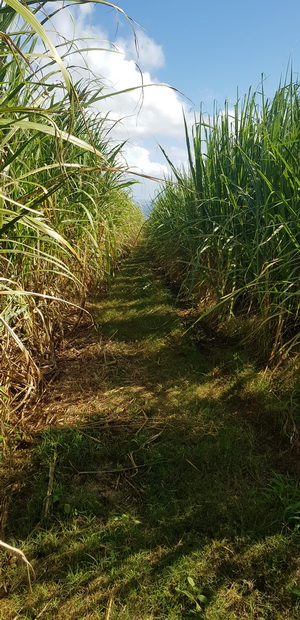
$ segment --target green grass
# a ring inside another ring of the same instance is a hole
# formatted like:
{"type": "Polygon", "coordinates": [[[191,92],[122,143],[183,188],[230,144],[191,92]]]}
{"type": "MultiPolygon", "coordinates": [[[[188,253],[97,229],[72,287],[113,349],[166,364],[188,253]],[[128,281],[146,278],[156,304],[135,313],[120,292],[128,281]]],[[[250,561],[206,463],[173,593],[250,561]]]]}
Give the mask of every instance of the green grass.
{"type": "MultiPolygon", "coordinates": [[[[77,404],[77,422],[72,424],[66,401],[61,404],[60,417],[66,416],[65,422],[32,436],[33,448],[28,452],[20,439],[15,444],[14,461],[22,464],[18,491],[11,493],[5,539],[20,546],[34,566],[37,576],[29,593],[23,567],[3,560],[0,618],[92,618],[132,620],[195,618],[228,620],[245,619],[291,620],[299,617],[298,517],[300,513],[296,461],[286,438],[279,433],[277,399],[270,392],[272,385],[251,359],[251,352],[214,341],[203,333],[197,344],[185,333],[186,326],[181,317],[187,310],[175,305],[171,292],[162,285],[156,272],[151,270],[147,256],[140,250],[117,272],[105,299],[95,301],[99,351],[106,361],[105,372],[101,375],[96,349],[83,353],[82,369],[92,354],[99,377],[97,385],[91,382],[83,399],[82,388],[88,380],[83,369],[81,382],[73,381],[73,402],[77,404]],[[45,500],[49,486],[49,469],[55,457],[56,461],[49,513],[45,517],[45,500]],[[97,408],[91,417],[89,410],[93,403],[97,408]]],[[[13,480],[6,471],[7,486],[13,480]]]]}

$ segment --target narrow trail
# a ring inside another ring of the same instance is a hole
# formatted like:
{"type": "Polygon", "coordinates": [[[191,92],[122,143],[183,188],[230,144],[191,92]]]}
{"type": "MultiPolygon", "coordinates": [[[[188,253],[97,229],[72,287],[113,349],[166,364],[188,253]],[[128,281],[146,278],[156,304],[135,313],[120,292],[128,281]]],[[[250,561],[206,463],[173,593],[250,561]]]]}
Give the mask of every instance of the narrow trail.
{"type": "MultiPolygon", "coordinates": [[[[180,317],[181,311],[174,306],[174,295],[163,286],[160,279],[150,267],[147,255],[140,248],[134,257],[127,260],[113,280],[108,292],[101,301],[95,301],[91,308],[95,318],[97,333],[83,325],[62,348],[59,354],[59,380],[51,384],[42,406],[38,409],[37,424],[76,422],[93,413],[125,419],[153,417],[166,419],[172,417],[193,422],[193,418],[201,411],[202,423],[205,417],[204,409],[213,403],[213,408],[218,407],[217,403],[220,391],[217,369],[211,365],[209,348],[207,344],[202,355],[191,343],[189,336],[181,337],[186,327],[180,317]],[[62,397],[64,404],[63,412],[61,408],[62,397]]],[[[226,357],[225,349],[220,355],[226,357]]]]}
{"type": "MultiPolygon", "coordinates": [[[[9,586],[0,604],[0,617],[81,618],[112,620],[186,619],[196,617],[211,620],[233,620],[237,618],[295,619],[299,617],[299,606],[287,586],[298,580],[297,535],[283,534],[285,504],[280,482],[287,473],[283,468],[284,448],[270,440],[271,431],[263,422],[263,404],[257,370],[240,353],[205,341],[195,344],[185,330],[184,311],[176,307],[173,296],[150,266],[146,253],[141,247],[121,266],[105,298],[92,304],[97,330],[80,327],[60,351],[57,380],[52,382],[36,415],[36,429],[45,429],[34,442],[35,454],[11,507],[7,527],[8,534],[22,541],[29,556],[35,558],[37,577],[32,593],[10,598],[9,586]],[[49,485],[49,465],[56,464],[53,479],[49,485]],[[45,515],[45,496],[51,498],[51,507],[45,515]]],[[[7,584],[12,576],[8,569],[7,584]]]]}

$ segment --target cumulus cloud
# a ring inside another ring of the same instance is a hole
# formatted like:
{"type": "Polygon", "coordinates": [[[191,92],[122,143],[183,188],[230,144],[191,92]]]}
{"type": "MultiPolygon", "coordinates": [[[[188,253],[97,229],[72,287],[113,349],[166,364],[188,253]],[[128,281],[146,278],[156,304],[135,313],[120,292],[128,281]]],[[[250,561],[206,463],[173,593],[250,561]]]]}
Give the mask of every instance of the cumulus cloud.
{"type": "Polygon", "coordinates": [[[150,152],[147,148],[133,144],[128,143],[124,148],[123,151],[128,167],[132,170],[141,173],[151,176],[164,178],[168,171],[167,166],[157,161],[151,160],[150,152]]]}
{"type": "Polygon", "coordinates": [[[94,11],[94,6],[92,3],[89,2],[79,5],[79,15],[84,16],[91,15],[94,11]]]}
{"type": "Polygon", "coordinates": [[[127,59],[132,59],[137,61],[142,70],[151,70],[158,69],[164,66],[165,62],[164,54],[162,45],[157,44],[154,40],[147,35],[143,30],[139,29],[136,33],[136,42],[133,36],[128,39],[122,38],[118,38],[116,42],[117,45],[127,59]]]}
{"type": "Polygon", "coordinates": [[[156,157],[155,148],[149,147],[149,138],[163,144],[166,139],[176,152],[176,165],[183,150],[184,131],[183,126],[183,110],[189,124],[193,123],[193,116],[184,98],[167,84],[161,84],[153,75],[165,62],[162,44],[158,44],[142,30],[138,29],[138,55],[137,55],[131,31],[128,27],[128,38],[120,37],[113,45],[108,42],[108,35],[97,22],[98,16],[101,20],[101,7],[95,8],[90,4],[84,4],[72,8],[72,14],[65,9],[53,18],[54,25],[61,36],[59,41],[77,39],[77,47],[86,49],[80,53],[75,51],[70,58],[70,70],[74,72],[74,80],[87,76],[87,71],[93,76],[98,77],[103,87],[103,94],[119,91],[127,91],[115,96],[103,99],[96,104],[97,110],[111,121],[114,127],[113,136],[117,141],[130,140],[125,149],[125,156],[129,166],[145,174],[162,177],[167,173],[167,167],[162,161],[162,157],[156,157]],[[71,69],[71,64],[77,70],[71,69]]]}
{"type": "Polygon", "coordinates": [[[131,175],[130,178],[136,182],[134,186],[133,193],[137,201],[142,203],[142,207],[146,207],[146,213],[147,211],[147,205],[151,202],[152,198],[161,182],[164,180],[168,173],[168,166],[158,159],[154,149],[148,148],[145,146],[140,146],[135,144],[127,143],[123,151],[124,158],[130,171],[143,174],[161,180],[157,182],[151,179],[135,177],[131,175]]]}

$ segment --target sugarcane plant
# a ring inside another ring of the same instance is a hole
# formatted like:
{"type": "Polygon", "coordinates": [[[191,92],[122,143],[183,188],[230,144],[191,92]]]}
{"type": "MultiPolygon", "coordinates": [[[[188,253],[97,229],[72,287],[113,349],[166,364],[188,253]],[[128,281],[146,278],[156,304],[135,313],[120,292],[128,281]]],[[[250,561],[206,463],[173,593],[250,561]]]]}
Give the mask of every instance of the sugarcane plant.
{"type": "Polygon", "coordinates": [[[299,167],[300,145],[300,87],[291,75],[281,84],[272,98],[266,98],[262,87],[260,92],[250,92],[232,108],[226,103],[222,110],[216,110],[212,118],[202,113],[196,120],[191,134],[185,122],[185,130],[188,166],[183,169],[175,168],[165,152],[178,185],[168,184],[162,188],[155,202],[148,226],[149,242],[159,261],[172,278],[177,281],[182,294],[193,299],[200,319],[209,316],[214,325],[235,319],[234,325],[248,324],[243,334],[259,344],[260,355],[275,366],[299,345],[299,281],[300,259],[299,201],[300,183],[299,167]]]}
{"type": "MultiPolygon", "coordinates": [[[[0,391],[3,411],[20,411],[31,394],[35,393],[44,371],[54,364],[53,351],[54,332],[58,329],[62,308],[82,308],[88,287],[111,273],[113,266],[135,237],[143,219],[140,211],[133,203],[128,192],[130,182],[123,177],[124,165],[120,157],[121,145],[111,147],[105,120],[91,105],[103,98],[102,85],[94,79],[74,81],[66,62],[73,50],[70,42],[55,44],[46,29],[47,23],[59,9],[50,3],[21,3],[16,0],[8,0],[0,5],[0,213],[1,264],[0,293],[0,340],[1,344],[0,391]]],[[[123,13],[121,9],[108,2],[99,0],[99,4],[108,5],[123,13]]],[[[6,417],[1,414],[2,427],[6,417]]]]}

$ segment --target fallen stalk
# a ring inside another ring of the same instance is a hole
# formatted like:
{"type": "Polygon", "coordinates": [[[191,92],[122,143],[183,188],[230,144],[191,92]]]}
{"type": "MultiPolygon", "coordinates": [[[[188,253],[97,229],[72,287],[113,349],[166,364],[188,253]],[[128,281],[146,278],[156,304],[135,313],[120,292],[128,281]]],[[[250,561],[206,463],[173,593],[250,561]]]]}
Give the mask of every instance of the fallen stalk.
{"type": "Polygon", "coordinates": [[[32,571],[34,578],[35,576],[35,572],[31,564],[27,559],[24,553],[19,549],[10,545],[9,545],[3,541],[0,540],[0,547],[4,548],[5,549],[13,555],[17,556],[18,557],[25,563],[27,570],[28,585],[31,593],[32,591],[31,578],[30,574],[30,570],[32,571]]]}

